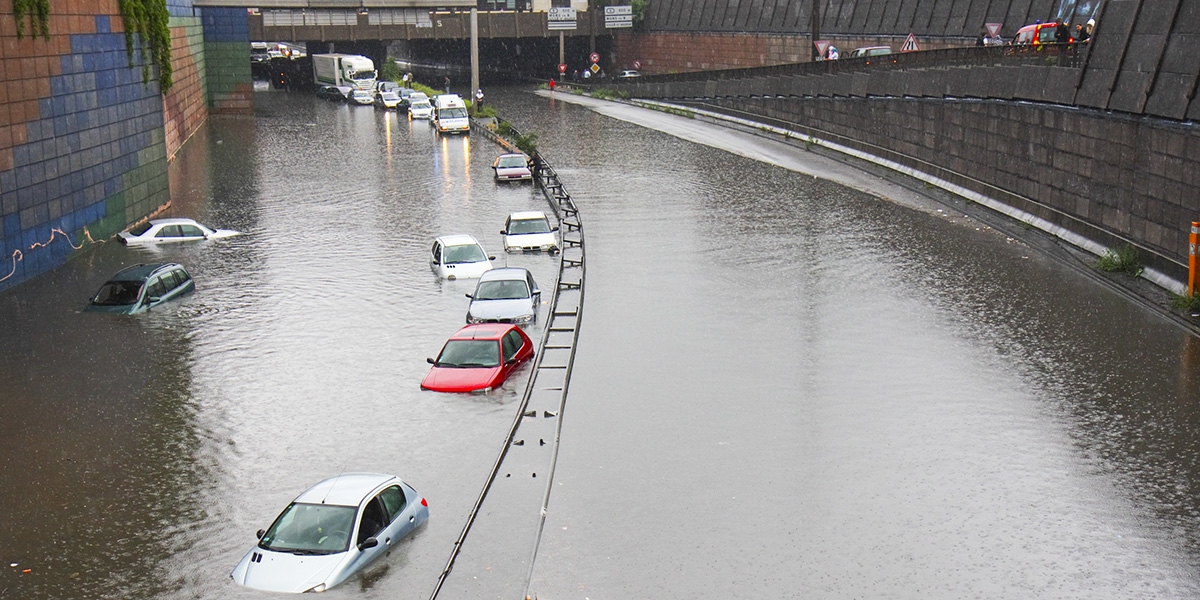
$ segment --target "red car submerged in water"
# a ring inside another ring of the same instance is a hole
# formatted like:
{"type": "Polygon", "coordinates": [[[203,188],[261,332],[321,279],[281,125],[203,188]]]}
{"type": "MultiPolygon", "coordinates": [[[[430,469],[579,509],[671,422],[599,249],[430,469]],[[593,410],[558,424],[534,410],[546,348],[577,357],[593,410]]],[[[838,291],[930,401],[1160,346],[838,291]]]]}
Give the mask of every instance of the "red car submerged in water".
{"type": "Polygon", "coordinates": [[[534,354],[532,341],[517,325],[503,323],[484,323],[464,326],[449,339],[436,359],[427,359],[433,366],[422,382],[421,388],[441,392],[487,392],[502,384],[506,379],[522,362],[531,358],[534,354]]]}

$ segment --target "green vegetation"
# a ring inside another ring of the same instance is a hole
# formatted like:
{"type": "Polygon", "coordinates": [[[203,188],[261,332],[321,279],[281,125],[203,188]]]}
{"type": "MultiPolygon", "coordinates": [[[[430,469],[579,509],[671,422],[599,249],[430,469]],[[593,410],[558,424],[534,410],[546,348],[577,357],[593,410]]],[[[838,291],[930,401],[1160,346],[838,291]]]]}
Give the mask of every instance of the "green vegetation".
{"type": "Polygon", "coordinates": [[[403,78],[403,74],[396,61],[389,56],[380,67],[379,72],[379,76],[381,80],[391,81],[399,83],[403,78]]]}
{"type": "Polygon", "coordinates": [[[507,137],[511,133],[512,129],[511,125],[508,121],[502,120],[497,121],[496,131],[497,135],[503,137],[507,137]]]}
{"type": "Polygon", "coordinates": [[[1141,274],[1144,269],[1141,265],[1137,249],[1129,243],[1118,247],[1109,249],[1097,262],[1097,268],[1106,272],[1122,272],[1135,277],[1141,274]]]}
{"type": "Polygon", "coordinates": [[[1172,298],[1171,306],[1174,309],[1186,311],[1190,314],[1200,312],[1200,294],[1191,296],[1171,294],[1172,298]]]}
{"type": "Polygon", "coordinates": [[[127,54],[130,66],[133,66],[133,58],[135,47],[135,34],[140,37],[140,51],[143,61],[143,83],[150,81],[150,65],[158,67],[159,77],[160,93],[165,94],[173,84],[173,69],[171,63],[171,35],[169,25],[169,15],[166,5],[166,0],[119,0],[119,8],[124,22],[127,54]]]}
{"type": "Polygon", "coordinates": [[[537,149],[536,143],[538,138],[537,134],[533,132],[516,136],[513,142],[521,151],[530,156],[534,155],[536,153],[537,149]]]}
{"type": "Polygon", "coordinates": [[[25,29],[25,17],[28,16],[34,37],[40,36],[47,40],[50,38],[48,25],[49,9],[49,0],[13,0],[13,12],[16,25],[16,31],[18,39],[24,38],[25,29]]]}
{"type": "Polygon", "coordinates": [[[496,118],[498,114],[494,107],[485,104],[484,106],[473,112],[474,116],[482,118],[496,118]]]}

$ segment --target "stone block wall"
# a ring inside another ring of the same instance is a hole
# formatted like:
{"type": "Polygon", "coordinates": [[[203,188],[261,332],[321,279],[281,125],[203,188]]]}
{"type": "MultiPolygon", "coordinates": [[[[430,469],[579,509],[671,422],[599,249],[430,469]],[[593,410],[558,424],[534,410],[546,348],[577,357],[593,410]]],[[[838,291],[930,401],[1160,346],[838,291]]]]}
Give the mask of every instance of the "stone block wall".
{"type": "Polygon", "coordinates": [[[171,18],[173,85],[163,99],[164,124],[168,155],[172,158],[183,144],[209,117],[205,68],[204,37],[200,18],[191,14],[191,9],[181,10],[171,7],[172,13],[171,18]]]}
{"type": "Polygon", "coordinates": [[[18,39],[11,3],[0,3],[0,136],[0,291],[62,263],[68,256],[92,242],[109,237],[169,201],[162,103],[156,80],[144,83],[139,55],[135,54],[133,67],[127,58],[123,26],[116,0],[62,0],[51,2],[49,39],[34,38],[27,27],[25,38],[18,39]]]}

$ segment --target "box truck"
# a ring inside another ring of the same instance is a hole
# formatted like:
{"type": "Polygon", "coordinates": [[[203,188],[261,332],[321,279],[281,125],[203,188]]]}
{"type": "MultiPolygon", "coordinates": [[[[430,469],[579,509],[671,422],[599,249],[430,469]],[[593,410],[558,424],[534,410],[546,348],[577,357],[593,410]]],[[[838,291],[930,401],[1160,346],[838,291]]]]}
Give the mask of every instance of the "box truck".
{"type": "Polygon", "coordinates": [[[312,54],[314,80],[317,85],[329,85],[374,91],[377,75],[373,62],[370,58],[359,55],[333,54],[312,54]]]}

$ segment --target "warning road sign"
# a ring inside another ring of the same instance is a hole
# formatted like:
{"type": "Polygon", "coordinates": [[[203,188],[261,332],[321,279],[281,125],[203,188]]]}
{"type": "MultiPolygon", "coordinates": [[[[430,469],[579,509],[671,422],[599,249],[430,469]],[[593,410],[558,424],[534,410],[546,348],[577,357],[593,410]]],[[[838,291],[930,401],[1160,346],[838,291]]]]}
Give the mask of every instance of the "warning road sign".
{"type": "Polygon", "coordinates": [[[828,40],[820,40],[813,42],[816,48],[819,56],[823,57],[826,55],[826,51],[831,42],[828,40]]]}
{"type": "Polygon", "coordinates": [[[910,52],[919,51],[919,47],[916,39],[915,34],[911,33],[909,35],[901,47],[901,52],[910,52]]]}
{"type": "Polygon", "coordinates": [[[995,37],[999,36],[1003,23],[986,23],[985,26],[987,30],[990,37],[995,37]]]}

